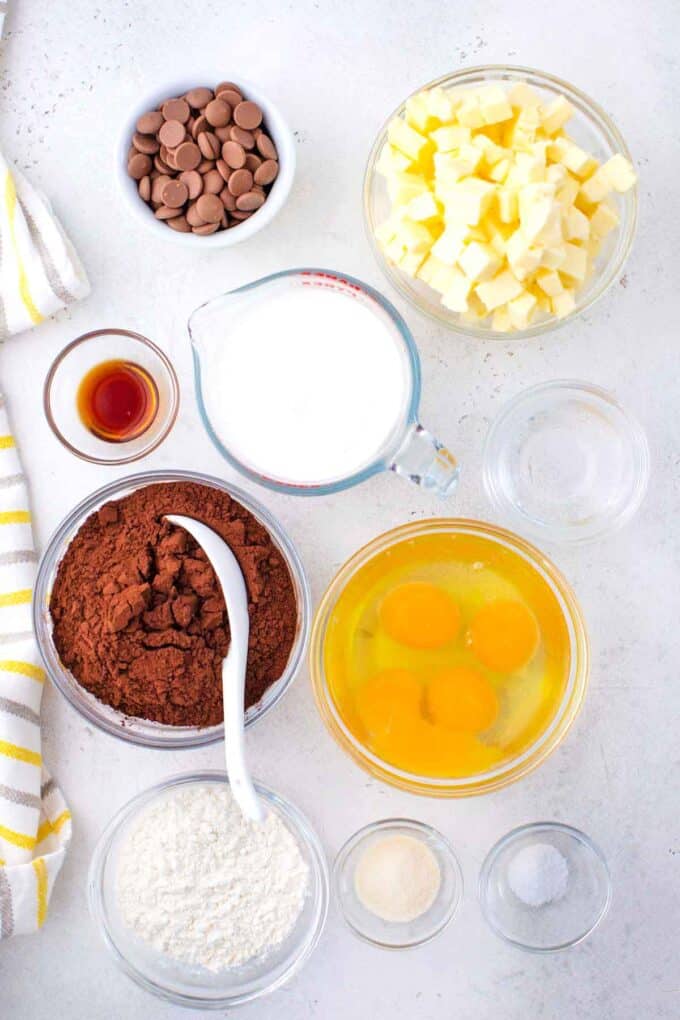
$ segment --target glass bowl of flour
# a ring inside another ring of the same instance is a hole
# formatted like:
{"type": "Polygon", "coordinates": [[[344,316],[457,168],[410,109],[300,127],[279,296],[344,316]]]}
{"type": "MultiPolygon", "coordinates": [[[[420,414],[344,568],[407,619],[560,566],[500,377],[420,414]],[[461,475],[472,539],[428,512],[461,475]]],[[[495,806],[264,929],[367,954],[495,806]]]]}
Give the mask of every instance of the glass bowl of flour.
{"type": "Polygon", "coordinates": [[[211,771],[173,777],[137,795],[118,812],[101,836],[92,858],[88,881],[90,912],[116,963],[134,982],[160,998],[195,1009],[223,1009],[245,1003],[276,990],[303,966],[318,942],[327,915],[329,882],[327,864],[319,839],[307,819],[294,805],[261,783],[254,784],[268,811],[262,825],[245,821],[232,797],[226,773],[211,771]]]}

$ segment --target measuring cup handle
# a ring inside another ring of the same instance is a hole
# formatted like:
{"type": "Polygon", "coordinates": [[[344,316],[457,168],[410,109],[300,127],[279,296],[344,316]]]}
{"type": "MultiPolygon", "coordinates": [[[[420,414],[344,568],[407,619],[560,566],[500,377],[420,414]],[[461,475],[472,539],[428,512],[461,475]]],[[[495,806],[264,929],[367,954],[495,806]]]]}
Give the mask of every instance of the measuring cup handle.
{"type": "Polygon", "coordinates": [[[413,423],[390,464],[390,469],[424,489],[434,492],[443,497],[451,495],[456,487],[459,475],[459,469],[455,459],[445,446],[419,423],[413,423]]]}

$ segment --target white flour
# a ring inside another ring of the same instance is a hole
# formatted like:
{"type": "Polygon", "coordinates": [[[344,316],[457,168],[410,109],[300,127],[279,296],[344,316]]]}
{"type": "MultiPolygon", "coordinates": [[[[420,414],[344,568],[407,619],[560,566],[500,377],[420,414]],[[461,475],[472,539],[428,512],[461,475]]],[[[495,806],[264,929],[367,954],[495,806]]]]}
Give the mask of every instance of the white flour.
{"type": "Polygon", "coordinates": [[[295,839],[280,818],[270,809],[264,824],[257,826],[244,819],[227,786],[199,785],[177,789],[142,813],[119,849],[117,875],[117,901],[124,922],[140,938],[170,958],[216,971],[243,963],[279,945],[291,931],[301,911],[308,881],[308,869],[295,839]]]}
{"type": "Polygon", "coordinates": [[[206,346],[203,382],[206,407],[213,428],[225,447],[251,469],[290,484],[316,484],[342,479],[370,464],[395,433],[395,425],[404,419],[410,391],[410,377],[404,348],[384,310],[333,289],[287,286],[255,303],[236,308],[225,320],[214,324],[215,335],[206,346]]]}

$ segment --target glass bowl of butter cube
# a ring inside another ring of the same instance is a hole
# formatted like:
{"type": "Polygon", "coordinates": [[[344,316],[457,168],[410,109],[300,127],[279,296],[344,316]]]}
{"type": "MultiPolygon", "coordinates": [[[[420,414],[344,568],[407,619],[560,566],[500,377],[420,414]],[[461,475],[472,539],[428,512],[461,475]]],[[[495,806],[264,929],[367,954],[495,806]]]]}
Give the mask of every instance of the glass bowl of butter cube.
{"type": "Polygon", "coordinates": [[[527,338],[539,335],[585,311],[618,278],[632,245],[637,219],[637,180],[624,138],[604,110],[581,91],[556,77],[524,67],[488,66],[468,69],[442,77],[413,93],[384,123],[369,157],[364,184],[364,211],[369,238],[377,260],[394,286],[421,311],[457,332],[482,339],[527,338]]]}

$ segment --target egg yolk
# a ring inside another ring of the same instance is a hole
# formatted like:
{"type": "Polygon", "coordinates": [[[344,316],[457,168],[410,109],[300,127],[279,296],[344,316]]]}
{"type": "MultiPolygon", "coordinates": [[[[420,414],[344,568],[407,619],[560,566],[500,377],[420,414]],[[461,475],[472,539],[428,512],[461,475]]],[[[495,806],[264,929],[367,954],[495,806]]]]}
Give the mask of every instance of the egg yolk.
{"type": "Polygon", "coordinates": [[[415,675],[407,670],[397,669],[387,669],[376,674],[363,683],[356,693],[356,709],[363,725],[371,737],[385,737],[394,731],[396,724],[419,715],[422,701],[422,686],[415,675]]]}
{"type": "Polygon", "coordinates": [[[538,647],[540,636],[538,624],[533,613],[520,602],[505,600],[498,600],[485,605],[474,617],[469,627],[469,640],[471,649],[477,659],[488,668],[500,672],[509,672],[525,665],[534,655],[538,647]]]}
{"type": "Polygon", "coordinates": [[[477,670],[463,666],[442,668],[431,679],[426,690],[426,705],[429,717],[436,724],[449,729],[475,733],[481,732],[489,728],[496,720],[499,710],[499,703],[494,689],[488,680],[477,670]]]}
{"type": "Polygon", "coordinates": [[[379,611],[380,622],[390,638],[401,644],[418,649],[435,649],[448,643],[456,637],[460,626],[460,612],[458,606],[445,591],[430,583],[422,582],[409,582],[395,587],[383,598],[379,611]]]}

